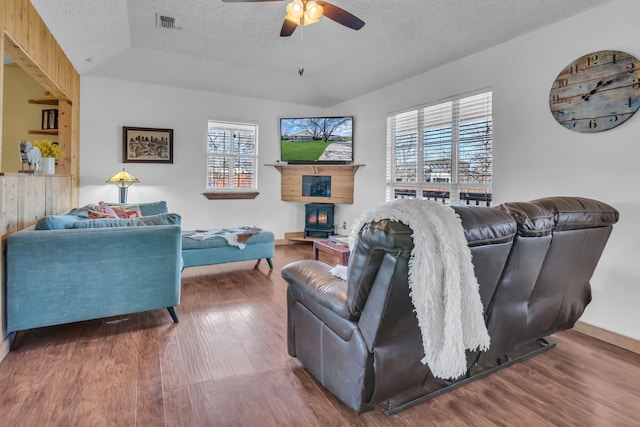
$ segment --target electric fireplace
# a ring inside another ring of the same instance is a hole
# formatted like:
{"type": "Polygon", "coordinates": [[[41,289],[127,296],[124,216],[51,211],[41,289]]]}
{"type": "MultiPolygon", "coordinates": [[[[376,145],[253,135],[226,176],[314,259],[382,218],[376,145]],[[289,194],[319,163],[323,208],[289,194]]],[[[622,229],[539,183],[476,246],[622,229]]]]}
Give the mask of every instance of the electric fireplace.
{"type": "Polygon", "coordinates": [[[309,203],[305,205],[305,222],[304,237],[323,237],[327,238],[334,233],[334,211],[335,205],[330,203],[309,203]]]}

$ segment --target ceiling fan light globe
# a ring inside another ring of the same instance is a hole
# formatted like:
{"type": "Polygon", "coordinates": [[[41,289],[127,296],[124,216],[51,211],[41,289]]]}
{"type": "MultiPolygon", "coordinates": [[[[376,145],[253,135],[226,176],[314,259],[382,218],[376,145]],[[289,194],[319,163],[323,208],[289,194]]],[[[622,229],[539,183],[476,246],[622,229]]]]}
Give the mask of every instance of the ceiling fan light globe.
{"type": "Polygon", "coordinates": [[[287,14],[287,19],[291,18],[300,20],[304,14],[304,6],[301,0],[293,0],[288,4],[286,8],[287,14]]]}
{"type": "Polygon", "coordinates": [[[317,22],[323,14],[323,7],[319,5],[314,1],[311,0],[306,3],[305,17],[305,21],[307,20],[312,21],[309,23],[317,22]]]}
{"type": "Polygon", "coordinates": [[[294,17],[290,15],[286,15],[288,16],[285,16],[285,20],[289,21],[295,24],[296,25],[300,25],[301,23],[301,19],[299,18],[294,17]]]}
{"type": "Polygon", "coordinates": [[[319,19],[312,19],[308,17],[306,13],[305,13],[303,21],[303,24],[304,26],[315,23],[319,21],[319,19]]]}

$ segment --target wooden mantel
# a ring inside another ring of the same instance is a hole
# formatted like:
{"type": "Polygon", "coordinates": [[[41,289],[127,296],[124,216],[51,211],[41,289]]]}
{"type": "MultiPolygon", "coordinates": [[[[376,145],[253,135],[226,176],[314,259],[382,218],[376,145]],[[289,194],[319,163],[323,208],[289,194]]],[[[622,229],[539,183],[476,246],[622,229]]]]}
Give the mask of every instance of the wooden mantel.
{"type": "Polygon", "coordinates": [[[277,169],[281,174],[281,200],[286,201],[330,203],[352,204],[354,195],[354,176],[359,167],[364,166],[359,164],[281,164],[267,164],[277,169]],[[324,176],[331,176],[331,197],[315,197],[302,195],[302,177],[305,175],[324,176]]]}

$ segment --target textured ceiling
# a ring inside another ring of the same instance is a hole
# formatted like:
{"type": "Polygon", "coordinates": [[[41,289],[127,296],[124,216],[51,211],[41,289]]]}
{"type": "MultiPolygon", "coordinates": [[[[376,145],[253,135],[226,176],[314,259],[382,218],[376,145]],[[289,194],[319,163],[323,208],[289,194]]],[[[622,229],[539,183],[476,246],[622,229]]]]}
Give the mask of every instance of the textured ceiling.
{"type": "Polygon", "coordinates": [[[602,0],[332,0],[333,4],[349,11],[367,23],[360,31],[354,31],[325,18],[315,24],[300,28],[289,38],[278,37],[287,3],[275,1],[262,3],[227,3],[215,0],[30,0],[33,4],[79,73],[84,76],[103,76],[191,89],[270,99],[324,107],[328,107],[500,43],[610,1],[602,0]],[[157,14],[176,18],[176,30],[161,29],[156,26],[157,14]],[[298,76],[298,67],[305,67],[303,77],[298,76]]]}

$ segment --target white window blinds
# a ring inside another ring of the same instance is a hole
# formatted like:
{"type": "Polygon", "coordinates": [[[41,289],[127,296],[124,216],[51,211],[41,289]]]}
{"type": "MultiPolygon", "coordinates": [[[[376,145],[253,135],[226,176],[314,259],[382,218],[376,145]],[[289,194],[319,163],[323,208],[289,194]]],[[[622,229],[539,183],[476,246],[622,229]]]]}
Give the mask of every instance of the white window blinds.
{"type": "Polygon", "coordinates": [[[488,91],[454,99],[433,105],[424,106],[408,111],[389,115],[387,121],[387,200],[405,197],[441,200],[445,203],[459,203],[490,204],[491,198],[492,166],[492,93],[488,91]]]}
{"type": "Polygon", "coordinates": [[[227,190],[240,191],[247,190],[256,191],[257,185],[258,125],[249,123],[236,123],[209,121],[208,126],[207,153],[207,191],[223,191],[227,190]]]}

